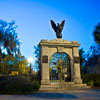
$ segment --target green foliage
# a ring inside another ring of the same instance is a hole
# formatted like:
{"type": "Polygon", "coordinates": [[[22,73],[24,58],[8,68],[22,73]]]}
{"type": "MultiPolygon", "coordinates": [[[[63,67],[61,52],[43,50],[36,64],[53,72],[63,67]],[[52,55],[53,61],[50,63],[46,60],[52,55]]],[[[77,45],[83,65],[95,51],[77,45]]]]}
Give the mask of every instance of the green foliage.
{"type": "Polygon", "coordinates": [[[90,82],[90,86],[93,87],[94,87],[94,81],[92,79],[90,82]]]}
{"type": "Polygon", "coordinates": [[[5,21],[1,20],[0,21],[0,57],[2,57],[2,49],[3,51],[2,47],[6,49],[7,53],[10,55],[14,54],[19,53],[20,45],[20,44],[17,34],[15,30],[16,29],[15,22],[16,21],[12,21],[9,23],[5,21]]]}
{"type": "Polygon", "coordinates": [[[95,28],[94,33],[93,31],[94,38],[98,45],[99,44],[100,46],[100,23],[98,23],[98,24],[95,28]]]}
{"type": "Polygon", "coordinates": [[[89,73],[94,74],[98,74],[99,73],[100,75],[100,70],[96,67],[100,67],[98,65],[99,63],[98,62],[100,55],[100,47],[97,45],[92,45],[89,50],[86,58],[84,70],[84,73],[88,73],[89,75],[89,73]]]}
{"type": "Polygon", "coordinates": [[[85,52],[82,47],[81,49],[79,49],[80,62],[81,67],[84,63],[85,61],[85,54],[84,54],[85,52]]]}
{"type": "Polygon", "coordinates": [[[37,76],[40,81],[41,77],[39,76],[41,76],[40,69],[41,68],[40,65],[40,48],[39,44],[36,46],[34,46],[35,51],[34,54],[36,59],[35,60],[34,68],[38,71],[38,72],[37,76]]]}
{"type": "Polygon", "coordinates": [[[39,88],[40,87],[38,82],[32,81],[27,77],[22,76],[24,77],[20,76],[15,76],[11,77],[7,77],[3,78],[1,76],[0,81],[0,93],[7,94],[26,94],[33,93],[33,92],[38,90],[39,88]]]}
{"type": "Polygon", "coordinates": [[[82,74],[83,83],[87,83],[86,84],[91,86],[92,87],[100,87],[100,73],[99,75],[97,74],[84,74],[83,76],[82,74]]]}
{"type": "Polygon", "coordinates": [[[81,49],[79,49],[80,62],[80,68],[81,74],[85,72],[82,71],[85,71],[83,70],[86,59],[85,61],[85,52],[82,47],[81,49]]]}
{"type": "Polygon", "coordinates": [[[25,57],[23,56],[18,57],[20,56],[14,56],[16,57],[7,55],[5,57],[1,59],[0,68],[0,72],[3,74],[11,74],[12,71],[18,71],[19,74],[28,74],[29,72],[29,67],[27,67],[28,62],[27,61],[25,57]]]}
{"type": "Polygon", "coordinates": [[[95,28],[93,33],[94,39],[98,45],[96,45],[96,44],[91,46],[88,52],[85,63],[83,70],[84,74],[85,73],[91,74],[89,73],[96,74],[100,74],[100,23],[98,23],[98,24],[95,28]]]}
{"type": "Polygon", "coordinates": [[[34,53],[36,58],[35,63],[35,67],[37,70],[38,72],[40,69],[40,48],[39,44],[36,46],[34,46],[35,52],[34,53]]]}
{"type": "Polygon", "coordinates": [[[100,80],[96,80],[94,83],[94,86],[99,87],[100,87],[100,80]]]}
{"type": "Polygon", "coordinates": [[[31,81],[39,81],[40,77],[39,79],[38,73],[36,74],[32,74],[30,77],[31,81]]]}
{"type": "Polygon", "coordinates": [[[33,86],[32,86],[34,90],[34,91],[38,91],[40,87],[39,81],[35,80],[33,82],[32,80],[33,86]]]}
{"type": "Polygon", "coordinates": [[[20,42],[18,38],[18,36],[16,32],[17,25],[16,27],[15,22],[16,21],[7,22],[3,20],[0,20],[0,73],[5,74],[9,74],[13,71],[19,71],[21,74],[22,72],[19,67],[20,64],[24,64],[26,67],[25,59],[22,61],[20,53],[20,42]],[[7,51],[3,52],[4,48],[5,50],[7,51]]]}

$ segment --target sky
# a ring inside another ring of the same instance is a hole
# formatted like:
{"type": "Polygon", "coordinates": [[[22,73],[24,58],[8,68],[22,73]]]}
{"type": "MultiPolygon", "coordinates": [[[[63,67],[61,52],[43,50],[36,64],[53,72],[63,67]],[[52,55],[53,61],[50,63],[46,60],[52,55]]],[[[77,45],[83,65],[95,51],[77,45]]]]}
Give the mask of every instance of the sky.
{"type": "Polygon", "coordinates": [[[83,48],[85,51],[86,52],[88,51],[90,46],[94,43],[93,32],[95,27],[100,21],[100,0],[0,0],[0,19],[10,22],[13,20],[14,20],[17,26],[18,26],[16,30],[18,34],[18,36],[21,42],[21,52],[26,58],[33,57],[34,59],[34,45],[36,45],[42,40],[40,39],[45,39],[49,40],[56,39],[56,36],[51,26],[50,21],[51,19],[55,21],[57,23],[61,23],[62,20],[65,20],[65,25],[62,34],[62,39],[68,40],[71,41],[79,41],[77,42],[81,45],[80,48],[83,48]]]}

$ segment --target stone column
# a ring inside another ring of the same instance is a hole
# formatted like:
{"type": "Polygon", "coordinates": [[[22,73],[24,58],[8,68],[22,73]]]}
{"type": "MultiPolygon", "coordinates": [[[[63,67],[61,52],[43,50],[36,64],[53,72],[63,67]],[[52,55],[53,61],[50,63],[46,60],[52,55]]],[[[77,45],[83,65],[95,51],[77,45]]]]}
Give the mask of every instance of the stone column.
{"type": "Polygon", "coordinates": [[[80,63],[79,52],[78,47],[73,47],[73,55],[74,65],[73,63],[74,71],[74,76],[73,74],[74,78],[74,82],[77,84],[81,84],[82,82],[80,72],[80,63]]]}
{"type": "Polygon", "coordinates": [[[50,84],[49,75],[49,69],[48,64],[46,64],[42,63],[41,76],[42,76],[41,79],[41,84],[44,85],[50,84]]]}
{"type": "Polygon", "coordinates": [[[46,47],[42,46],[41,47],[41,84],[44,85],[50,84],[49,75],[49,66],[48,55],[47,51],[48,51],[46,47]]]}

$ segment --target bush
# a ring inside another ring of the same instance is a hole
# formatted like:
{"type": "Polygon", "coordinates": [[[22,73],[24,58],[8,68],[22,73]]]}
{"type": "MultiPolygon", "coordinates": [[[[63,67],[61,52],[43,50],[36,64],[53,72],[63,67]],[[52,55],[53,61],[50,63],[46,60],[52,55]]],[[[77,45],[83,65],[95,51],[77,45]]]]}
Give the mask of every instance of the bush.
{"type": "Polygon", "coordinates": [[[100,75],[94,74],[84,74],[83,76],[82,74],[83,83],[87,83],[86,84],[91,86],[92,87],[100,87],[100,75]]]}
{"type": "Polygon", "coordinates": [[[14,76],[12,77],[6,78],[1,81],[0,82],[0,93],[9,94],[26,94],[33,93],[33,92],[38,90],[39,89],[39,85],[38,82],[33,81],[33,82],[27,77],[18,76],[14,76]]]}
{"type": "Polygon", "coordinates": [[[94,82],[94,86],[96,87],[100,87],[100,80],[98,80],[94,82]]]}
{"type": "Polygon", "coordinates": [[[39,91],[38,90],[40,87],[39,81],[33,81],[33,87],[35,91],[39,91]]]}
{"type": "Polygon", "coordinates": [[[92,79],[90,82],[90,86],[93,87],[94,87],[94,81],[92,79]]]}
{"type": "Polygon", "coordinates": [[[39,81],[39,77],[38,74],[35,74],[31,75],[30,79],[32,80],[30,81],[39,81]]]}

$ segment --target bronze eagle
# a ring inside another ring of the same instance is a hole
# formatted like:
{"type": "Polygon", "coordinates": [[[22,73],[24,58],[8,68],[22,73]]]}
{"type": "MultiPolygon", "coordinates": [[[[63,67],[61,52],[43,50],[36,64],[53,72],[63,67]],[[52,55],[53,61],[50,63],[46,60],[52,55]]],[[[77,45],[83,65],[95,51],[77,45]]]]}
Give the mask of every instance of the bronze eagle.
{"type": "Polygon", "coordinates": [[[57,26],[53,20],[49,20],[51,21],[51,25],[54,30],[56,33],[56,37],[58,38],[62,38],[62,33],[61,33],[63,29],[65,21],[64,19],[61,23],[62,24],[57,23],[57,26]]]}

